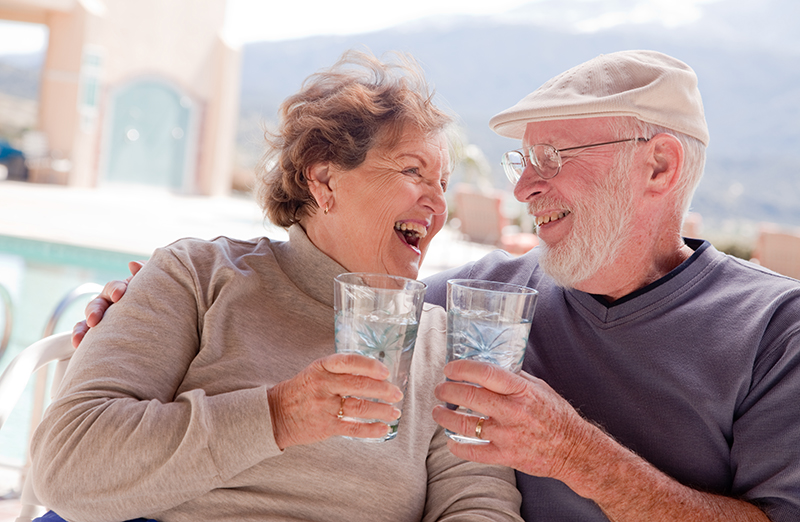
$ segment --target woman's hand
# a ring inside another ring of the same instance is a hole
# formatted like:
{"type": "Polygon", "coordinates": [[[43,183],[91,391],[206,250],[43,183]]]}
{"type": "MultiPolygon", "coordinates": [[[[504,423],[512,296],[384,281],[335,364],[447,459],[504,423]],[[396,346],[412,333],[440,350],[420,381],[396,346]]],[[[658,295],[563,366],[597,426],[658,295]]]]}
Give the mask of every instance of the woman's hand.
{"type": "Polygon", "coordinates": [[[123,281],[117,280],[109,282],[105,285],[102,291],[98,296],[88,303],[85,309],[85,314],[86,320],[79,322],[74,326],[72,336],[72,344],[74,348],[78,347],[83,338],[90,328],[97,326],[102,319],[106,310],[114,303],[118,302],[127,290],[127,286],[130,281],[144,265],[144,262],[132,261],[127,265],[132,275],[123,281]]]}
{"type": "Polygon", "coordinates": [[[355,354],[335,354],[315,361],[293,378],[279,383],[268,391],[268,396],[275,441],[282,450],[295,445],[309,444],[335,436],[347,436],[365,438],[377,438],[385,436],[389,429],[387,423],[400,418],[400,411],[389,403],[396,403],[402,399],[402,392],[398,387],[386,381],[389,375],[389,369],[377,360],[355,354]],[[340,407],[344,417],[382,420],[370,424],[339,417],[340,407]],[[368,399],[379,399],[387,403],[375,402],[368,399]]]}

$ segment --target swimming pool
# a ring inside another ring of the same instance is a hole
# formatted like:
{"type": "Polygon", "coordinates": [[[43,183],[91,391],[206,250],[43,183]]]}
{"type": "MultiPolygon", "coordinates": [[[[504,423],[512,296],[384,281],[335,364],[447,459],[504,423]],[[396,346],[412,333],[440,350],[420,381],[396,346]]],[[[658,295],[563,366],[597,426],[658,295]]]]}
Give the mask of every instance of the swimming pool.
{"type": "MultiPolygon", "coordinates": [[[[0,373],[17,353],[30,344],[41,338],[51,315],[61,300],[75,287],[88,282],[103,284],[112,279],[120,279],[128,276],[127,262],[134,259],[142,259],[141,254],[107,251],[65,244],[0,235],[0,284],[6,288],[13,304],[13,327],[8,347],[0,359],[0,373]]],[[[31,382],[0,433],[0,462],[14,466],[23,465],[30,420],[34,384],[31,382]]],[[[56,326],[55,332],[69,331],[75,323],[83,318],[83,309],[91,296],[85,296],[74,301],[64,312],[56,326]]],[[[5,313],[4,309],[0,315],[0,321],[4,321],[5,313]]],[[[6,326],[0,322],[0,329],[6,326]]]]}

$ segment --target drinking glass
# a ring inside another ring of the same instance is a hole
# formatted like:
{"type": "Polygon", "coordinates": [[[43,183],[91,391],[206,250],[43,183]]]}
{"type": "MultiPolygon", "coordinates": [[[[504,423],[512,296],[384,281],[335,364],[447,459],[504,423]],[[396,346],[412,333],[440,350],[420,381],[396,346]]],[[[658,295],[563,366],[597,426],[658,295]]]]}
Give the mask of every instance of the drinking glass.
{"type": "MultiPolygon", "coordinates": [[[[399,387],[405,396],[426,286],[423,282],[397,276],[365,273],[345,273],[336,277],[334,290],[335,316],[335,344],[337,353],[356,353],[379,360],[390,369],[389,382],[399,387]]],[[[357,439],[376,442],[391,440],[397,436],[399,419],[389,424],[391,429],[386,436],[376,439],[357,439]]],[[[374,419],[350,419],[365,422],[380,422],[374,419]]],[[[393,405],[402,411],[403,400],[393,405]]]]}
{"type": "MultiPolygon", "coordinates": [[[[447,362],[460,359],[468,359],[494,364],[515,373],[521,370],[538,294],[536,290],[519,285],[481,280],[455,279],[447,281],[447,362]]],[[[487,444],[489,440],[458,434],[446,429],[446,434],[452,439],[462,443],[487,444]]],[[[480,413],[455,405],[448,404],[449,408],[473,415],[486,417],[480,413]]]]}

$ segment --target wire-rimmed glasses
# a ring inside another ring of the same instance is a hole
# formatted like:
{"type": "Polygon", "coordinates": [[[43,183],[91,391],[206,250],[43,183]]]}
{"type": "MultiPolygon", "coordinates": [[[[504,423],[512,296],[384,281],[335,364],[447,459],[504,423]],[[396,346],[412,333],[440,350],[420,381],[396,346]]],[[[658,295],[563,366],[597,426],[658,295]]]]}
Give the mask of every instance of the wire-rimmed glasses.
{"type": "Polygon", "coordinates": [[[548,144],[536,144],[527,148],[527,161],[525,152],[521,150],[510,151],[503,154],[501,162],[506,175],[513,185],[517,183],[522,175],[528,160],[539,177],[546,180],[554,178],[561,171],[562,163],[561,152],[633,141],[647,142],[650,138],[630,138],[606,142],[565,148],[560,150],[548,144]]]}

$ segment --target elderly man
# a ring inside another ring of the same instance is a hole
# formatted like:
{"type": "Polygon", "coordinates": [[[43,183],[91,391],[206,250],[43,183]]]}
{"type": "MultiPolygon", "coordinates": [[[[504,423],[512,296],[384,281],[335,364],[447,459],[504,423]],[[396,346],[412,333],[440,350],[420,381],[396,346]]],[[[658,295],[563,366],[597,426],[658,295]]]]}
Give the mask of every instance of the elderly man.
{"type": "Polygon", "coordinates": [[[800,283],[718,252],[708,242],[681,238],[681,223],[702,173],[708,134],[695,73],[681,61],[656,52],[632,51],[599,56],[556,77],[489,122],[500,135],[523,140],[520,150],[504,154],[503,164],[519,200],[526,203],[536,222],[542,247],[516,259],[499,250],[474,263],[432,277],[426,299],[444,306],[447,278],[493,279],[537,288],[540,293],[522,375],[515,375],[477,362],[453,361],[446,369],[447,378],[481,385],[446,382],[437,387],[437,398],[486,414],[485,421],[438,406],[433,417],[450,431],[491,440],[486,446],[449,442],[452,453],[470,460],[516,467],[526,521],[799,521],[800,511],[800,283]]]}
{"type": "MultiPolygon", "coordinates": [[[[484,446],[449,442],[452,452],[466,459],[515,467],[523,500],[523,516],[530,521],[799,521],[800,511],[800,283],[720,253],[706,241],[680,238],[681,224],[703,170],[708,133],[694,72],[680,61],[656,52],[632,51],[601,56],[563,73],[490,121],[498,134],[522,140],[521,149],[504,154],[503,165],[519,200],[529,204],[543,246],[517,259],[499,250],[478,261],[430,278],[427,300],[445,306],[447,278],[471,278],[511,282],[535,288],[540,292],[523,372],[518,376],[478,362],[456,361],[446,367],[447,382],[436,388],[439,399],[484,413],[485,420],[437,406],[433,417],[451,431],[492,441],[484,446]],[[453,381],[475,382],[480,388],[453,381]]],[[[89,324],[96,325],[108,303],[101,298],[88,306],[89,324]]],[[[111,282],[103,296],[116,301],[125,290],[124,282],[111,282]]],[[[75,344],[87,329],[84,322],[76,327],[75,344]]]]}

